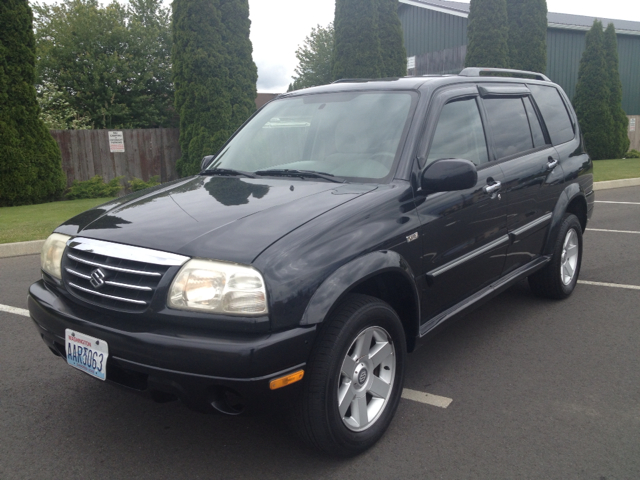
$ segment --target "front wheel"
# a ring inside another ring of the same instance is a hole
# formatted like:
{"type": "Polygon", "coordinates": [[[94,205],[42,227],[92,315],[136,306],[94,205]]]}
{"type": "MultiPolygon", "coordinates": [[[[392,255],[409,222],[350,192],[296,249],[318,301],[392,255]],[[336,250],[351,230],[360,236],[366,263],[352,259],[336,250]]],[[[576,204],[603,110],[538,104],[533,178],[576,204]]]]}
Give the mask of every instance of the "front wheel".
{"type": "Polygon", "coordinates": [[[530,286],[534,293],[540,296],[556,299],[563,299],[571,295],[577,283],[581,264],[583,243],[582,238],[582,226],[575,215],[567,213],[563,218],[559,233],[555,243],[552,259],[545,267],[528,278],[530,286]]]}
{"type": "Polygon", "coordinates": [[[303,440],[331,454],[343,456],[355,455],[367,449],[381,438],[394,416],[402,391],[406,350],[406,341],[403,327],[395,311],[387,304],[375,298],[363,295],[349,295],[322,328],[308,365],[302,394],[294,409],[294,428],[303,440]]]}

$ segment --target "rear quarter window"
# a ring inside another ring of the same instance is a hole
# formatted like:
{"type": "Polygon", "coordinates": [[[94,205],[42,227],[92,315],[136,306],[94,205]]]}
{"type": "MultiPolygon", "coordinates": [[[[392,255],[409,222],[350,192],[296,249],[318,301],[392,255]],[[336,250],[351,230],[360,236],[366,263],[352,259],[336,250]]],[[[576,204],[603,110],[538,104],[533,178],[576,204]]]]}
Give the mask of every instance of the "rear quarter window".
{"type": "Polygon", "coordinates": [[[537,104],[546,125],[553,145],[558,145],[572,140],[575,136],[573,126],[564,102],[558,91],[555,87],[536,85],[528,85],[537,104]]]}

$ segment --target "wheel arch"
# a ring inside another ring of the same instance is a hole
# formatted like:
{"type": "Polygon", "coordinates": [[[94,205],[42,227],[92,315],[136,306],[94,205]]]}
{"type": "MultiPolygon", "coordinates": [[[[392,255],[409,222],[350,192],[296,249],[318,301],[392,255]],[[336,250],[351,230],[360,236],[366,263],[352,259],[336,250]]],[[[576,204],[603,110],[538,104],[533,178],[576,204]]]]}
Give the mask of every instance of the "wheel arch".
{"type": "Polygon", "coordinates": [[[396,311],[404,327],[408,352],[413,351],[419,331],[419,301],[418,292],[413,273],[409,265],[403,257],[394,251],[379,251],[367,254],[352,261],[342,266],[326,279],[315,292],[306,308],[301,321],[301,325],[310,325],[319,324],[325,321],[344,297],[351,293],[360,293],[374,297],[386,302],[396,311]]]}
{"type": "Polygon", "coordinates": [[[558,234],[565,213],[570,213],[575,215],[578,219],[581,225],[583,234],[586,228],[588,216],[587,202],[585,194],[578,183],[572,183],[566,187],[560,196],[553,211],[549,232],[544,246],[543,254],[550,255],[553,251],[554,242],[558,234]]]}

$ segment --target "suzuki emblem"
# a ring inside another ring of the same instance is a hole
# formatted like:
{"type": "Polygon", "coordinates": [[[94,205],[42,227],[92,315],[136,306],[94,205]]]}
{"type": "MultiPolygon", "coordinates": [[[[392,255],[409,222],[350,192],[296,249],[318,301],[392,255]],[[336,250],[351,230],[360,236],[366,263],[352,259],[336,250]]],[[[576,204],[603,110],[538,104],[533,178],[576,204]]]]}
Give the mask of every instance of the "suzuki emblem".
{"type": "Polygon", "coordinates": [[[90,280],[91,285],[96,289],[100,288],[105,284],[104,277],[105,279],[105,274],[100,268],[96,268],[98,269],[93,270],[90,275],[91,279],[90,280]]]}

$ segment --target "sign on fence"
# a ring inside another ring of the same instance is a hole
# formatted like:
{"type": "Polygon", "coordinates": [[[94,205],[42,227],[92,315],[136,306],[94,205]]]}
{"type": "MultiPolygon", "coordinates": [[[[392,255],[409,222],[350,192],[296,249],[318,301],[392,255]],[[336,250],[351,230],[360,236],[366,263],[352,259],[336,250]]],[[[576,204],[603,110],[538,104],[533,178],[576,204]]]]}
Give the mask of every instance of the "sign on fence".
{"type": "Polygon", "coordinates": [[[125,152],[123,131],[108,131],[110,151],[112,153],[123,153],[125,152]]]}

